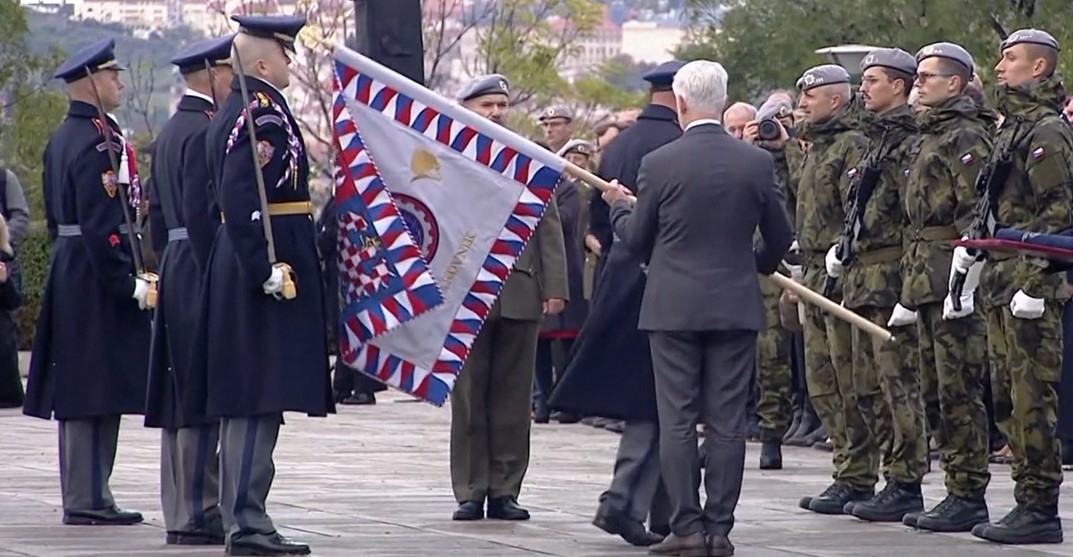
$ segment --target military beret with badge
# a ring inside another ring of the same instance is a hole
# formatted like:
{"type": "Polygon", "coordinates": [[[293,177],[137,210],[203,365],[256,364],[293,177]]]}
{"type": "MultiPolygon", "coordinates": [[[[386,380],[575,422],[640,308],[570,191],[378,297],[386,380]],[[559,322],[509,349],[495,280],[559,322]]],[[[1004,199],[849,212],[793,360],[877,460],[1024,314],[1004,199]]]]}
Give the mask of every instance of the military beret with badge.
{"type": "Polygon", "coordinates": [[[458,101],[463,102],[486,95],[499,94],[509,96],[510,92],[510,84],[506,77],[500,74],[489,74],[475,78],[463,86],[457,96],[458,101]]]}
{"type": "Polygon", "coordinates": [[[948,42],[939,42],[922,47],[916,54],[915,58],[918,66],[923,60],[934,57],[942,58],[953,61],[966,68],[969,74],[974,73],[974,60],[970,53],[962,47],[956,44],[948,42]]]}
{"type": "Polygon", "coordinates": [[[801,77],[797,80],[796,85],[800,91],[805,92],[817,87],[834,84],[846,83],[850,83],[850,74],[842,67],[835,64],[825,64],[810,68],[803,73],[801,77]]]}

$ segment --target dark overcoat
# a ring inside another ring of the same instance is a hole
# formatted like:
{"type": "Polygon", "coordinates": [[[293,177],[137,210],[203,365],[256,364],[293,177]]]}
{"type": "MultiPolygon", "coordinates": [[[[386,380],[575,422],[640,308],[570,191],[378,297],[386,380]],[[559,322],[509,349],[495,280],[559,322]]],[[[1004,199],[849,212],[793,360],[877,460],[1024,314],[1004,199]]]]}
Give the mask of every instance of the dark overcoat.
{"type": "Polygon", "coordinates": [[[195,143],[204,142],[204,133],[215,111],[210,100],[187,94],[180,99],[177,110],[156,139],[153,159],[149,209],[150,227],[153,232],[153,248],[159,262],[159,298],[154,314],[153,338],[150,350],[145,426],[173,429],[199,424],[185,423],[180,417],[178,397],[190,373],[190,357],[198,314],[202,276],[187,229],[183,200],[188,183],[205,196],[209,182],[208,167],[203,148],[191,148],[195,143]]]}
{"type": "Polygon", "coordinates": [[[237,75],[230,94],[211,123],[205,139],[210,172],[223,218],[209,256],[195,341],[190,386],[182,395],[185,417],[243,417],[292,411],[322,416],[334,410],[330,389],[326,341],[324,289],[311,210],[309,214],[273,215],[271,221],[277,260],[291,265],[296,276],[297,296],[287,301],[264,293],[263,286],[272,273],[263,226],[254,159],[260,167],[270,211],[284,203],[309,203],[309,164],[301,133],[281,93],[273,86],[255,77],[245,77],[251,97],[243,99],[237,75]],[[245,118],[247,106],[255,126],[257,143],[251,142],[245,118]]]}
{"type": "Polygon", "coordinates": [[[554,315],[545,315],[540,332],[542,338],[575,338],[579,333],[588,315],[588,303],[584,295],[584,253],[582,248],[583,236],[581,228],[582,196],[577,183],[565,182],[558,187],[554,195],[559,212],[565,247],[565,257],[569,299],[563,311],[554,315]]]}
{"type": "MultiPolygon", "coordinates": [[[[551,408],[578,414],[620,419],[653,421],[657,419],[653,373],[647,335],[636,328],[646,280],[638,259],[619,241],[615,241],[609,217],[609,208],[599,195],[592,194],[589,207],[590,215],[589,231],[601,242],[604,252],[596,279],[588,317],[574,348],[564,373],[549,402],[551,408]]],[[[627,188],[635,187],[641,159],[647,154],[679,137],[682,133],[674,110],[661,105],[647,105],[635,123],[614,139],[602,156],[598,171],[599,176],[606,180],[618,179],[627,188]]]]}
{"type": "Polygon", "coordinates": [[[135,288],[135,268],[123,214],[121,187],[110,162],[109,149],[120,162],[123,150],[117,124],[109,118],[103,123],[94,105],[72,100],[66,119],[51,135],[44,154],[43,187],[46,215],[54,241],[33,345],[24,414],[42,418],[77,419],[120,414],[142,414],[145,408],[146,372],[151,332],[151,313],[140,309],[133,295],[135,288]],[[106,135],[105,126],[111,126],[111,140],[106,135]],[[64,228],[78,234],[62,234],[64,228]]]}

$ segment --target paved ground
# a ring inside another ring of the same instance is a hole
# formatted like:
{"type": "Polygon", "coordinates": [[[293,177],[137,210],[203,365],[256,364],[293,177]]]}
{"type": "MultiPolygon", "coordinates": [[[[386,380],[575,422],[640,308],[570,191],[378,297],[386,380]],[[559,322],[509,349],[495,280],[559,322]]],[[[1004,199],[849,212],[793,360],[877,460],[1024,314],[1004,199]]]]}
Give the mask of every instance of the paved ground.
{"type": "MultiPolygon", "coordinates": [[[[607,557],[645,554],[589,525],[597,497],[608,482],[617,435],[583,426],[538,426],[533,433],[533,459],[521,501],[533,511],[533,521],[517,524],[490,521],[462,524],[449,520],[454,505],[448,479],[448,411],[387,396],[376,407],[344,407],[338,416],[322,420],[289,416],[277,452],[277,478],[268,509],[285,534],[313,544],[314,555],[325,557],[511,557],[520,556],[607,557]]],[[[125,420],[113,486],[119,505],[144,511],[149,522],[135,527],[61,527],[54,424],[24,417],[15,411],[0,411],[0,557],[217,556],[223,551],[176,549],[164,546],[158,495],[158,432],[141,428],[138,418],[125,420]]],[[[758,446],[751,445],[746,483],[733,536],[740,557],[895,557],[934,552],[939,557],[1073,555],[1073,544],[1027,548],[1000,548],[964,535],[921,534],[900,526],[863,524],[851,518],[817,516],[796,508],[797,497],[822,490],[828,479],[828,455],[811,449],[787,449],[787,470],[769,473],[755,470],[758,446]]],[[[1011,505],[1012,490],[1007,467],[996,467],[990,497],[993,514],[1005,513],[1011,505]]],[[[930,474],[925,493],[932,505],[942,496],[941,479],[930,474]]],[[[1073,505],[1068,497],[1061,508],[1066,521],[1073,519],[1073,505]]]]}

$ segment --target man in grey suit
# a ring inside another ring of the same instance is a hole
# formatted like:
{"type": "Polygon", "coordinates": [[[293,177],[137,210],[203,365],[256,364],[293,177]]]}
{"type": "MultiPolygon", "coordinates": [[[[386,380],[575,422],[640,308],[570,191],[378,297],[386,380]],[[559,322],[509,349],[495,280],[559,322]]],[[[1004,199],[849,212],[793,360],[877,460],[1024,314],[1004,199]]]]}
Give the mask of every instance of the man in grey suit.
{"type": "Polygon", "coordinates": [[[689,63],[678,71],[672,84],[684,136],[644,157],[639,171],[635,206],[624,187],[616,183],[602,195],[611,205],[611,219],[617,235],[648,264],[648,276],[638,327],[649,332],[660,426],[660,458],[664,480],[673,508],[671,537],[651,548],[651,554],[686,557],[729,557],[735,551],[727,536],[733,525],[743,475],[749,391],[754,371],[757,333],[766,326],[758,274],[772,275],[791,243],[792,235],[770,153],[737,140],[723,129],[719,119],[725,106],[727,74],[720,64],[702,60],[689,63]],[[704,441],[706,502],[702,511],[699,498],[699,458],[695,425],[699,420],[707,427],[704,441]],[[754,250],[754,233],[758,228],[763,239],[754,250]]]}

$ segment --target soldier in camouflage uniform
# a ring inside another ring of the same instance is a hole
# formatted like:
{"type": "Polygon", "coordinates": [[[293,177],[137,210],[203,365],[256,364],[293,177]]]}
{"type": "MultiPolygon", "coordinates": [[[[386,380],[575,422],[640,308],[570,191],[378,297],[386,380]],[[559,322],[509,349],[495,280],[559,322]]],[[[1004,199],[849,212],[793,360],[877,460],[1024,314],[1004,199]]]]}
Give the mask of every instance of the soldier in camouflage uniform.
{"type": "MultiPolygon", "coordinates": [[[[906,101],[917,71],[914,56],[900,49],[886,48],[871,51],[862,62],[861,96],[866,110],[872,113],[863,128],[870,142],[861,165],[851,171],[854,175],[850,214],[855,222],[848,222],[842,241],[827,250],[826,273],[842,285],[843,305],[879,326],[885,325],[898,301],[902,282],[903,230],[905,226],[903,193],[908,176],[910,146],[916,135],[915,118],[906,101]]],[[[885,488],[869,501],[846,504],[846,511],[863,520],[900,523],[906,513],[923,511],[921,480],[927,468],[928,448],[916,357],[917,335],[913,325],[894,329],[899,342],[881,341],[858,329],[853,329],[853,377],[858,409],[872,428],[871,442],[876,452],[884,437],[889,435],[885,488]]]]}
{"type": "MultiPolygon", "coordinates": [[[[841,232],[852,171],[859,164],[867,139],[849,126],[846,109],[851,99],[848,73],[837,65],[822,65],[807,70],[797,84],[801,92],[799,103],[807,123],[803,128],[802,139],[811,142],[798,183],[798,204],[796,212],[797,237],[805,266],[803,284],[813,290],[821,291],[826,275],[824,257],[841,232]]],[[[818,496],[802,498],[799,506],[823,514],[842,514],[846,502],[869,500],[873,496],[878,456],[873,447],[870,428],[858,409],[852,383],[851,330],[847,323],[825,315],[818,307],[807,306],[804,323],[807,385],[814,408],[831,437],[835,459],[834,482],[818,496]]]]}
{"type": "Polygon", "coordinates": [[[920,117],[920,140],[916,143],[905,198],[909,225],[900,304],[896,306],[889,324],[894,327],[917,323],[919,362],[923,383],[937,385],[939,408],[937,436],[948,497],[926,513],[908,513],[903,520],[905,524],[928,530],[947,532],[966,531],[988,518],[984,495],[989,482],[987,420],[982,391],[984,376],[983,321],[973,310],[972,292],[968,292],[960,312],[955,312],[947,294],[950,274],[951,242],[970,224],[977,197],[973,186],[991,151],[990,135],[994,121],[964,93],[974,71],[973,59],[962,47],[947,42],[926,46],[917,53],[917,87],[920,102],[928,108],[920,117]]]}
{"type": "MultiPolygon", "coordinates": [[[[979,524],[971,531],[975,536],[996,542],[1014,544],[1059,543],[1064,539],[1058,511],[1059,488],[1062,480],[1060,446],[1055,434],[1062,337],[1062,306],[1067,297],[1063,273],[1045,273],[1029,261],[994,252],[985,263],[976,263],[976,254],[958,247],[952,263],[960,274],[984,264],[979,280],[980,300],[986,322],[988,352],[996,423],[1006,437],[1013,455],[1012,476],[1015,483],[1016,508],[995,524],[979,524]]],[[[1051,34],[1027,28],[1013,33],[1001,45],[1002,56],[996,67],[998,110],[1005,116],[995,140],[996,148],[1010,146],[1012,165],[1006,180],[991,187],[991,214],[998,225],[1053,234],[1068,231],[1073,222],[1071,215],[1073,172],[1073,133],[1060,116],[1065,96],[1061,77],[1055,73],[1059,46],[1051,34]]],[[[973,278],[965,280],[967,290],[973,278]]],[[[989,216],[976,214],[978,220],[989,216]]]]}
{"type": "MultiPolygon", "coordinates": [[[[769,277],[759,277],[765,309],[767,327],[759,333],[757,343],[757,402],[756,413],[759,418],[760,438],[762,445],[759,466],[763,470],[782,469],[781,444],[790,422],[793,379],[790,351],[792,347],[790,332],[781,326],[779,315],[779,301],[782,291],[769,277]]],[[[759,140],[759,124],[755,120],[747,123],[742,130],[742,138],[770,152],[773,156],[778,183],[787,197],[787,214],[789,221],[793,222],[793,207],[790,203],[795,187],[791,182],[790,173],[784,151],[790,139],[788,131],[782,127],[780,139],[768,141],[759,140]]]]}

